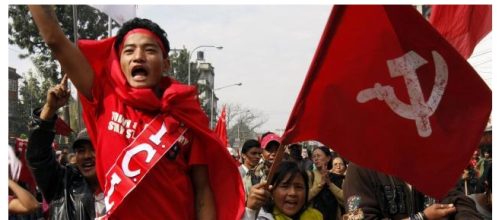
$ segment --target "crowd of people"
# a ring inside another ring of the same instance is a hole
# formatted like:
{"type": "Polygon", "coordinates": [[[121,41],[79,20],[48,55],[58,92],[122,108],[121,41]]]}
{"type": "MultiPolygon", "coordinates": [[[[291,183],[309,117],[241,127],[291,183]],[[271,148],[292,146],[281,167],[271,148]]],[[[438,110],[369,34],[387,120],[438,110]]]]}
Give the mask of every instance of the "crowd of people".
{"type": "MultiPolygon", "coordinates": [[[[241,156],[242,160],[241,173],[247,194],[246,213],[242,219],[283,219],[284,214],[288,219],[397,219],[442,219],[446,218],[463,219],[491,219],[491,155],[487,147],[482,157],[473,156],[476,166],[473,176],[467,175],[468,171],[459,178],[459,183],[477,182],[477,190],[464,190],[464,184],[459,184],[451,189],[444,198],[438,199],[427,196],[415,189],[412,185],[392,176],[362,167],[354,163],[350,163],[335,152],[324,146],[318,146],[313,148],[311,157],[296,158],[298,144],[290,145],[280,166],[295,166],[298,171],[284,171],[280,167],[272,178],[280,177],[278,184],[275,178],[270,185],[266,185],[267,174],[261,176],[256,171],[260,160],[265,161],[264,155],[260,158],[259,153],[265,151],[258,140],[247,140],[242,147],[241,156]],[[275,191],[292,187],[287,193],[282,194],[275,191]],[[304,171],[306,182],[301,185],[304,171]],[[248,181],[251,173],[255,181],[248,181]],[[295,190],[295,181],[297,177],[298,183],[295,190]],[[312,162],[313,166],[304,166],[312,162]],[[482,166],[484,172],[479,171],[482,166]],[[282,195],[282,199],[275,196],[282,195]],[[309,214],[304,214],[307,209],[309,214]]],[[[262,138],[262,142],[269,140],[262,138]]]]}
{"type": "MultiPolygon", "coordinates": [[[[405,182],[391,176],[361,167],[348,161],[326,146],[313,147],[304,158],[301,153],[306,148],[299,144],[293,144],[287,147],[286,153],[276,172],[271,177],[271,182],[266,182],[280,144],[279,136],[268,131],[259,140],[253,139],[245,141],[236,157],[246,197],[246,209],[241,219],[386,219],[441,219],[450,215],[458,219],[491,219],[491,153],[489,148],[483,147],[481,157],[476,150],[468,167],[459,179],[459,183],[440,201],[424,195],[405,182]]],[[[54,137],[54,115],[48,118],[41,113],[41,109],[35,109],[33,118],[41,123],[34,128],[30,136],[27,154],[27,158],[37,182],[38,188],[50,204],[48,211],[52,219],[91,219],[104,213],[103,194],[99,187],[94,167],[95,159],[92,144],[85,130],[80,133],[70,149],[75,156],[77,163],[70,163],[57,157],[51,145],[54,137]]],[[[42,207],[31,193],[9,180],[9,187],[13,193],[9,198],[9,209],[12,216],[34,212],[42,207]]],[[[52,94],[51,90],[48,96],[48,101],[52,94]]]]}
{"type": "Polygon", "coordinates": [[[124,24],[116,37],[94,42],[83,42],[78,49],[62,32],[52,8],[48,6],[28,6],[42,37],[60,63],[65,74],[60,84],[49,89],[44,106],[34,110],[32,127],[27,146],[26,159],[43,199],[22,188],[14,181],[9,180],[9,214],[12,219],[40,211],[43,200],[47,204],[46,215],[37,218],[60,219],[252,219],[326,219],[330,220],[351,219],[442,219],[448,217],[459,219],[491,219],[491,145],[482,149],[482,157],[474,156],[464,175],[459,176],[459,184],[440,200],[422,194],[409,184],[397,178],[350,163],[327,146],[306,147],[301,143],[286,146],[285,156],[281,151],[281,136],[268,131],[256,139],[246,140],[240,148],[240,155],[226,150],[208,127],[208,122],[195,97],[195,88],[181,84],[160,74],[170,66],[168,57],[169,43],[164,30],[149,20],[136,18],[124,24]],[[66,85],[69,78],[76,87],[82,100],[86,130],[79,132],[68,153],[59,157],[51,146],[55,136],[54,128],[58,110],[67,104],[70,93],[66,85]]]}

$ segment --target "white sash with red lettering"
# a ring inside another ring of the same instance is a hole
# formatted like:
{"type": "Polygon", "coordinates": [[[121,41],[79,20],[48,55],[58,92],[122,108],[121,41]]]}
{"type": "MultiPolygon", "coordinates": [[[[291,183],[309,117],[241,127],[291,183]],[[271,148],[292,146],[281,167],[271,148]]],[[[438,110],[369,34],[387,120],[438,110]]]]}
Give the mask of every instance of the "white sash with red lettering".
{"type": "Polygon", "coordinates": [[[178,128],[168,132],[167,127],[164,123],[166,116],[157,115],[150,123],[146,125],[142,132],[122,151],[112,167],[107,172],[104,192],[105,196],[106,215],[100,219],[107,219],[120,204],[126,196],[130,193],[149,171],[164,155],[178,141],[183,142],[184,136],[182,135],[186,132],[187,128],[181,129],[178,128]]]}

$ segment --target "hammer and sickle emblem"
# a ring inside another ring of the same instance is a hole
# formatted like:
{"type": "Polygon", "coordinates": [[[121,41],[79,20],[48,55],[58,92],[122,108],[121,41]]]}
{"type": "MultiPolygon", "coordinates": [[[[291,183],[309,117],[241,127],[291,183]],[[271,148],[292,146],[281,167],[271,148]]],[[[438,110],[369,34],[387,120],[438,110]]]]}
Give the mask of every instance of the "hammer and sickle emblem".
{"type": "Polygon", "coordinates": [[[410,99],[410,104],[405,104],[396,97],[393,87],[388,85],[383,86],[379,83],[375,83],[375,87],[365,89],[360,91],[357,96],[358,103],[364,103],[376,98],[376,99],[385,101],[388,106],[397,114],[405,119],[415,120],[418,133],[420,137],[427,137],[431,135],[432,131],[429,118],[436,110],[444,93],[448,79],[448,68],[442,56],[435,51],[432,51],[436,74],[432,91],[429,99],[425,102],[416,70],[420,67],[428,62],[412,50],[404,55],[395,59],[387,60],[387,64],[391,77],[403,77],[407,88],[410,99]]]}

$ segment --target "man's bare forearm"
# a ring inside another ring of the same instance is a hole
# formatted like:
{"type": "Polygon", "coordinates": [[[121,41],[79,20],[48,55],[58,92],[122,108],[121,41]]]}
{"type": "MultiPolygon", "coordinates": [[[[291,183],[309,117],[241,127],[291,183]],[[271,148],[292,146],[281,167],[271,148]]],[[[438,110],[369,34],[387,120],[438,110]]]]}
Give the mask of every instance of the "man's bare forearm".
{"type": "Polygon", "coordinates": [[[56,15],[52,6],[46,5],[28,5],[29,9],[35,23],[36,24],[40,34],[44,40],[52,50],[58,49],[57,45],[59,45],[58,42],[62,38],[67,39],[63,32],[60,28],[56,15]]]}
{"type": "Polygon", "coordinates": [[[195,202],[195,207],[197,219],[212,220],[216,219],[216,211],[213,194],[210,185],[208,175],[207,166],[194,166],[192,169],[192,180],[194,184],[195,202]]]}
{"type": "Polygon", "coordinates": [[[62,69],[69,77],[79,92],[80,92],[89,99],[92,99],[92,95],[91,91],[94,74],[92,69],[87,60],[77,47],[67,38],[60,26],[53,8],[52,6],[28,5],[29,9],[35,23],[36,24],[40,34],[50,49],[55,58],[60,62],[62,69]]]}
{"type": "Polygon", "coordinates": [[[52,118],[55,114],[57,110],[50,107],[49,107],[46,103],[42,108],[40,115],[40,119],[44,120],[48,120],[52,119],[52,118]]]}
{"type": "Polygon", "coordinates": [[[212,220],[216,219],[216,212],[214,204],[214,199],[212,193],[213,192],[206,192],[201,194],[203,194],[204,195],[196,196],[196,205],[195,210],[196,208],[197,219],[202,220],[202,219],[207,220],[212,220]]]}

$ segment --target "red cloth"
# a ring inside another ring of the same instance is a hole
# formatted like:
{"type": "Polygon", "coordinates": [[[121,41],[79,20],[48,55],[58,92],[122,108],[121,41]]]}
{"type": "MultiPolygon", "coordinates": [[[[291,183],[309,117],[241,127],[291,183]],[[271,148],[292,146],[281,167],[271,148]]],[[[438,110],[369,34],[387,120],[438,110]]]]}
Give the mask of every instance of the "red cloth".
{"type": "Polygon", "coordinates": [[[332,12],[300,93],[290,116],[283,140],[284,145],[306,140],[317,140],[329,146],[351,161],[372,169],[399,177],[416,187],[422,192],[435,197],[441,197],[453,186],[462,173],[478,144],[491,111],[491,91],[473,69],[447,41],[443,39],[425,19],[411,6],[364,6],[335,6],[332,12]],[[414,80],[409,79],[406,83],[403,76],[390,77],[390,69],[413,72],[413,65],[421,67],[415,70],[425,102],[434,101],[440,105],[421,103],[425,108],[409,112],[410,98],[408,87],[418,89],[411,85],[414,80]],[[414,115],[433,110],[432,115],[419,123],[414,119],[408,119],[395,113],[387,103],[406,114],[414,115]],[[411,50],[428,62],[420,66],[415,57],[403,61],[409,65],[391,61],[408,54],[411,50]],[[359,97],[363,91],[378,91],[382,92],[373,97],[367,96],[359,97]],[[380,83],[382,87],[394,89],[391,91],[379,90],[375,83],[380,83]],[[430,133],[426,132],[419,133],[419,127],[423,132],[427,125],[427,121],[430,126],[430,133]],[[395,93],[397,100],[392,100],[391,93],[395,93]],[[444,58],[445,67],[438,57],[444,58]],[[448,78],[443,78],[446,69],[448,78]],[[434,98],[430,99],[434,87],[434,98]],[[441,97],[442,85],[445,89],[441,97]],[[440,76],[436,83],[435,76],[440,76]]]}
{"type": "Polygon", "coordinates": [[[221,114],[219,119],[218,120],[215,128],[214,131],[219,138],[223,143],[223,146],[227,147],[228,143],[228,139],[226,125],[226,107],[224,106],[221,114]]]}
{"type": "Polygon", "coordinates": [[[477,164],[477,160],[475,159],[471,159],[469,162],[469,166],[473,167],[474,168],[475,168],[477,164]]]}
{"type": "Polygon", "coordinates": [[[56,134],[60,134],[61,135],[66,136],[70,135],[72,131],[73,131],[69,125],[64,122],[61,118],[57,117],[55,124],[55,130],[56,134]]]}
{"type": "Polygon", "coordinates": [[[15,145],[15,150],[17,151],[18,157],[21,163],[21,169],[18,182],[22,182],[28,185],[28,189],[30,192],[35,193],[36,191],[36,183],[34,178],[27,164],[26,157],[25,158],[28,141],[27,139],[16,138],[15,145]]]}
{"type": "Polygon", "coordinates": [[[475,47],[492,29],[492,5],[436,5],[431,8],[430,22],[443,36],[443,37],[449,41],[465,59],[470,57],[475,47]]]}
{"type": "Polygon", "coordinates": [[[79,46],[94,70],[93,95],[93,101],[88,100],[80,94],[84,110],[84,121],[96,151],[96,168],[100,185],[104,188],[105,175],[120,153],[153,117],[159,114],[168,114],[189,128],[188,138],[191,147],[181,151],[183,157],[177,156],[175,162],[164,158],[155,166],[126,198],[112,217],[120,219],[193,219],[195,214],[193,193],[192,186],[188,171],[191,165],[204,164],[208,165],[210,185],[213,191],[218,219],[239,219],[244,209],[244,195],[240,175],[233,163],[232,159],[215,135],[207,128],[208,120],[200,108],[195,88],[177,83],[166,77],[162,80],[161,85],[165,90],[161,99],[157,98],[151,89],[136,89],[129,86],[120,68],[119,62],[113,48],[114,38],[110,38],[100,41],[91,41],[87,40],[79,41],[79,46]]]}

